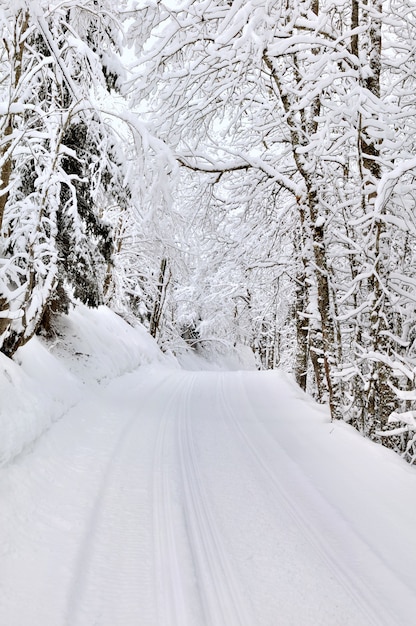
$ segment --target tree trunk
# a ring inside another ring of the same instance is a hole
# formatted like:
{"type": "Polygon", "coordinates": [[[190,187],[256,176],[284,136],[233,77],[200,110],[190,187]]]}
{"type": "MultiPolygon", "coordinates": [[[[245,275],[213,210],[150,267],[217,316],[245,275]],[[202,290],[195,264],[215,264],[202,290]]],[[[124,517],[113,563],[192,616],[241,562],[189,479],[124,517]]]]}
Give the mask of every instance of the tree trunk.
{"type": "Polygon", "coordinates": [[[152,337],[156,338],[159,330],[160,321],[162,313],[164,297],[167,284],[166,278],[167,272],[167,258],[162,258],[160,267],[159,278],[156,297],[150,322],[150,333],[152,337]]]}

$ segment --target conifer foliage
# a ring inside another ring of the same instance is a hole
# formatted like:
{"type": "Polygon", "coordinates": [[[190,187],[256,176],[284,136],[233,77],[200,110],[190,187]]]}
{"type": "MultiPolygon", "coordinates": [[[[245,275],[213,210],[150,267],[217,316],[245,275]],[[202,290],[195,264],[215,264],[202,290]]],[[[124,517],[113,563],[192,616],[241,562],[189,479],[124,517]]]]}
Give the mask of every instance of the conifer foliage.
{"type": "Polygon", "coordinates": [[[102,60],[116,54],[116,43],[111,35],[108,13],[102,2],[61,2],[55,9],[48,3],[37,2],[9,4],[1,13],[2,45],[1,72],[2,109],[1,181],[0,300],[1,316],[0,339],[3,352],[10,355],[42,326],[49,326],[51,312],[66,312],[70,298],[75,297],[92,307],[104,301],[104,285],[113,250],[112,228],[105,218],[106,205],[111,203],[113,173],[116,168],[113,158],[111,130],[104,123],[93,97],[101,97],[108,85],[108,72],[102,60]]]}

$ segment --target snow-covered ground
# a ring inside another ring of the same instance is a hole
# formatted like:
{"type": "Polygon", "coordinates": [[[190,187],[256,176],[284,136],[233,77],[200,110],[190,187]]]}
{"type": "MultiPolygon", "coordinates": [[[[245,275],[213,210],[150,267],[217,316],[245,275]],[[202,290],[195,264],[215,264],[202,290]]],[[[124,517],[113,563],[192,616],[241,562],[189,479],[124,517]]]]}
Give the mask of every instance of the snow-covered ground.
{"type": "Polygon", "coordinates": [[[413,563],[416,555],[416,471],[394,454],[366,440],[345,424],[330,422],[326,410],[313,404],[285,374],[275,372],[195,370],[197,360],[187,360],[188,370],[181,369],[175,359],[164,357],[142,328],[133,328],[105,308],[93,312],[81,307],[62,320],[55,341],[47,346],[38,338],[19,351],[15,364],[0,356],[0,572],[0,624],[6,626],[413,626],[416,618],[416,582],[413,563]]]}

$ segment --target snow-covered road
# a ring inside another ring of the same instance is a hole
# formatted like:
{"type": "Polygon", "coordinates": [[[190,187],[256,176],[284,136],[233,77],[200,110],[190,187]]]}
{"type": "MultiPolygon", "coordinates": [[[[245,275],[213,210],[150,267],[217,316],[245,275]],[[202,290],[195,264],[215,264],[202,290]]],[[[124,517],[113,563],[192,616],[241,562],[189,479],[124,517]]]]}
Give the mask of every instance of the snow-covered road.
{"type": "Polygon", "coordinates": [[[344,424],[330,424],[325,409],[313,406],[285,376],[270,372],[188,372],[148,366],[114,380],[106,386],[96,386],[32,447],[0,472],[0,625],[9,626],[413,626],[416,618],[416,579],[414,575],[416,543],[416,472],[392,454],[364,440],[344,424]]]}

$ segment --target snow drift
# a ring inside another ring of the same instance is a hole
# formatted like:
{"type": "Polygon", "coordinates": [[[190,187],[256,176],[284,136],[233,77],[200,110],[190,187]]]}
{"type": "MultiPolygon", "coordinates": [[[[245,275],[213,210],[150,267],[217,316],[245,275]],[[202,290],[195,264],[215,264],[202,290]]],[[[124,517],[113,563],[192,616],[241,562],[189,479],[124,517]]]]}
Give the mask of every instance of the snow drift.
{"type": "Polygon", "coordinates": [[[0,465],[5,464],[30,445],[55,421],[61,417],[83,397],[86,384],[103,384],[144,364],[165,359],[155,342],[141,325],[132,326],[106,307],[91,310],[83,305],[79,305],[67,315],[60,318],[55,325],[54,338],[47,340],[37,336],[17,351],[13,361],[0,353],[0,465]]]}

